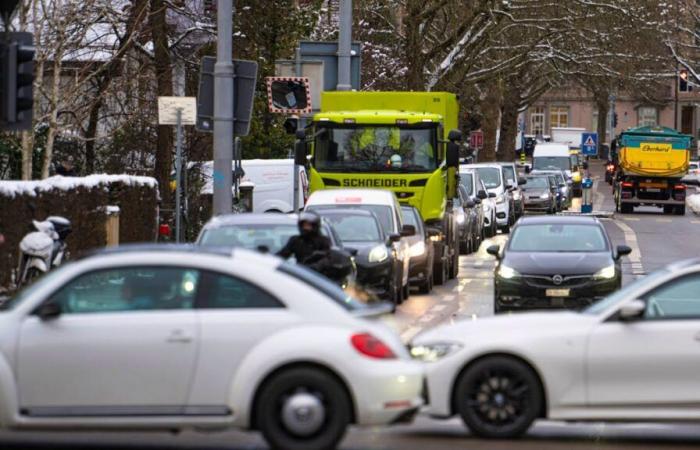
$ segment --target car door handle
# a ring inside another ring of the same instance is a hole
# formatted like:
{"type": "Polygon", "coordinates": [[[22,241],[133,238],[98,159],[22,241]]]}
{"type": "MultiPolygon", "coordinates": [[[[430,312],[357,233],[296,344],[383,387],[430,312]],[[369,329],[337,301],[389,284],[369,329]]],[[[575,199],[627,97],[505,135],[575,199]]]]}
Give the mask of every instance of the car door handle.
{"type": "Polygon", "coordinates": [[[193,338],[192,336],[186,333],[182,330],[174,330],[166,340],[167,343],[188,343],[192,342],[193,338]]]}

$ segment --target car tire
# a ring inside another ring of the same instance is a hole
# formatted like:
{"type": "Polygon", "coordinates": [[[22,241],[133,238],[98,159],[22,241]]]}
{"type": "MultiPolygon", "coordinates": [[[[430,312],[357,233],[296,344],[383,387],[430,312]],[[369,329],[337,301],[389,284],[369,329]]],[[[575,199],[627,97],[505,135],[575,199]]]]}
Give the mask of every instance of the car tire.
{"type": "Polygon", "coordinates": [[[460,241],[459,246],[459,251],[460,255],[465,255],[469,253],[469,241],[467,240],[465,241],[460,241]]]}
{"type": "Polygon", "coordinates": [[[282,371],[266,382],[257,396],[255,418],[257,426],[265,439],[273,449],[286,450],[322,450],[335,448],[343,437],[351,420],[352,404],[345,389],[340,382],[331,375],[317,369],[301,367],[282,371]],[[296,419],[290,402],[295,399],[307,409],[316,412],[317,415],[305,420],[296,419]],[[320,414],[324,415],[319,419],[320,414]]]}
{"type": "Polygon", "coordinates": [[[408,282],[402,289],[402,290],[403,301],[407,301],[410,296],[410,285],[408,282]]]}
{"type": "Polygon", "coordinates": [[[516,437],[525,433],[536,418],[540,417],[543,407],[543,389],[537,376],[531,368],[524,363],[514,358],[505,356],[490,356],[479,360],[469,366],[458,379],[454,392],[456,408],[466,426],[477,436],[487,438],[506,439],[516,437]]]}
{"type": "Polygon", "coordinates": [[[458,276],[459,270],[459,253],[457,252],[456,251],[452,258],[452,261],[450,265],[448,277],[450,279],[454,279],[458,276]]]}
{"type": "Polygon", "coordinates": [[[510,233],[510,225],[506,225],[502,227],[501,226],[501,230],[503,234],[506,234],[510,233]]]}
{"type": "Polygon", "coordinates": [[[396,299],[395,303],[397,306],[403,303],[404,299],[405,299],[403,286],[401,285],[402,281],[402,278],[398,278],[400,279],[395,283],[396,299]]]}

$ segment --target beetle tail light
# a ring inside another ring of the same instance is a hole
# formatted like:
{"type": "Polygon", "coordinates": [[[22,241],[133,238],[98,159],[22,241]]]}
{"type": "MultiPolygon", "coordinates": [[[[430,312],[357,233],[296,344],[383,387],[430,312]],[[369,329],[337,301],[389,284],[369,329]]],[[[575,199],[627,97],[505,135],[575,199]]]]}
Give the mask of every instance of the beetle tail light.
{"type": "Polygon", "coordinates": [[[359,333],[351,336],[351,342],[356,351],[366,356],[377,359],[395,359],[396,356],[392,350],[382,341],[369,333],[359,333]]]}

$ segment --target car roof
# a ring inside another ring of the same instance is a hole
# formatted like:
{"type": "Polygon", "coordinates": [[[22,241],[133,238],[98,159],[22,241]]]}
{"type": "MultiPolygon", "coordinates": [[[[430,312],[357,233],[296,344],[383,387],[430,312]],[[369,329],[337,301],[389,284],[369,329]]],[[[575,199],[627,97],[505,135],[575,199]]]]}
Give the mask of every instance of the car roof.
{"type": "Polygon", "coordinates": [[[596,217],[590,216],[525,216],[518,221],[518,225],[554,224],[579,224],[583,225],[590,224],[600,224],[600,221],[596,217]]]}
{"type": "Polygon", "coordinates": [[[307,201],[307,205],[326,205],[331,204],[335,205],[352,204],[374,204],[381,205],[394,204],[396,197],[392,191],[380,189],[331,189],[317,191],[312,194],[307,201]]]}
{"type": "Polygon", "coordinates": [[[463,169],[473,169],[485,167],[495,168],[499,168],[501,167],[499,163],[495,162],[490,162],[488,163],[484,163],[466,164],[460,165],[460,170],[463,169]]]}
{"type": "Polygon", "coordinates": [[[214,217],[207,222],[204,227],[208,229],[230,226],[243,225],[265,225],[288,224],[296,224],[297,220],[297,216],[293,214],[267,213],[242,213],[240,214],[227,214],[214,217]]]}

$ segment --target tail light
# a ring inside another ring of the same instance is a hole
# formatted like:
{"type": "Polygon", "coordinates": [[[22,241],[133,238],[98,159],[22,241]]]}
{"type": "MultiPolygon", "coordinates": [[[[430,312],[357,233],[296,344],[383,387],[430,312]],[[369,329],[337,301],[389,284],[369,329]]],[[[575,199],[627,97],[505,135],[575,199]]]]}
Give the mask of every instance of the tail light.
{"type": "Polygon", "coordinates": [[[623,187],[621,188],[633,188],[634,186],[635,185],[631,182],[622,182],[621,186],[623,187]]]}
{"type": "Polygon", "coordinates": [[[686,186],[683,184],[677,184],[674,186],[674,190],[686,190],[686,186]]]}
{"type": "Polygon", "coordinates": [[[395,359],[396,356],[392,350],[383,342],[369,333],[361,333],[359,334],[354,334],[351,338],[351,342],[354,348],[360,353],[371,358],[382,359],[395,359]]]}

